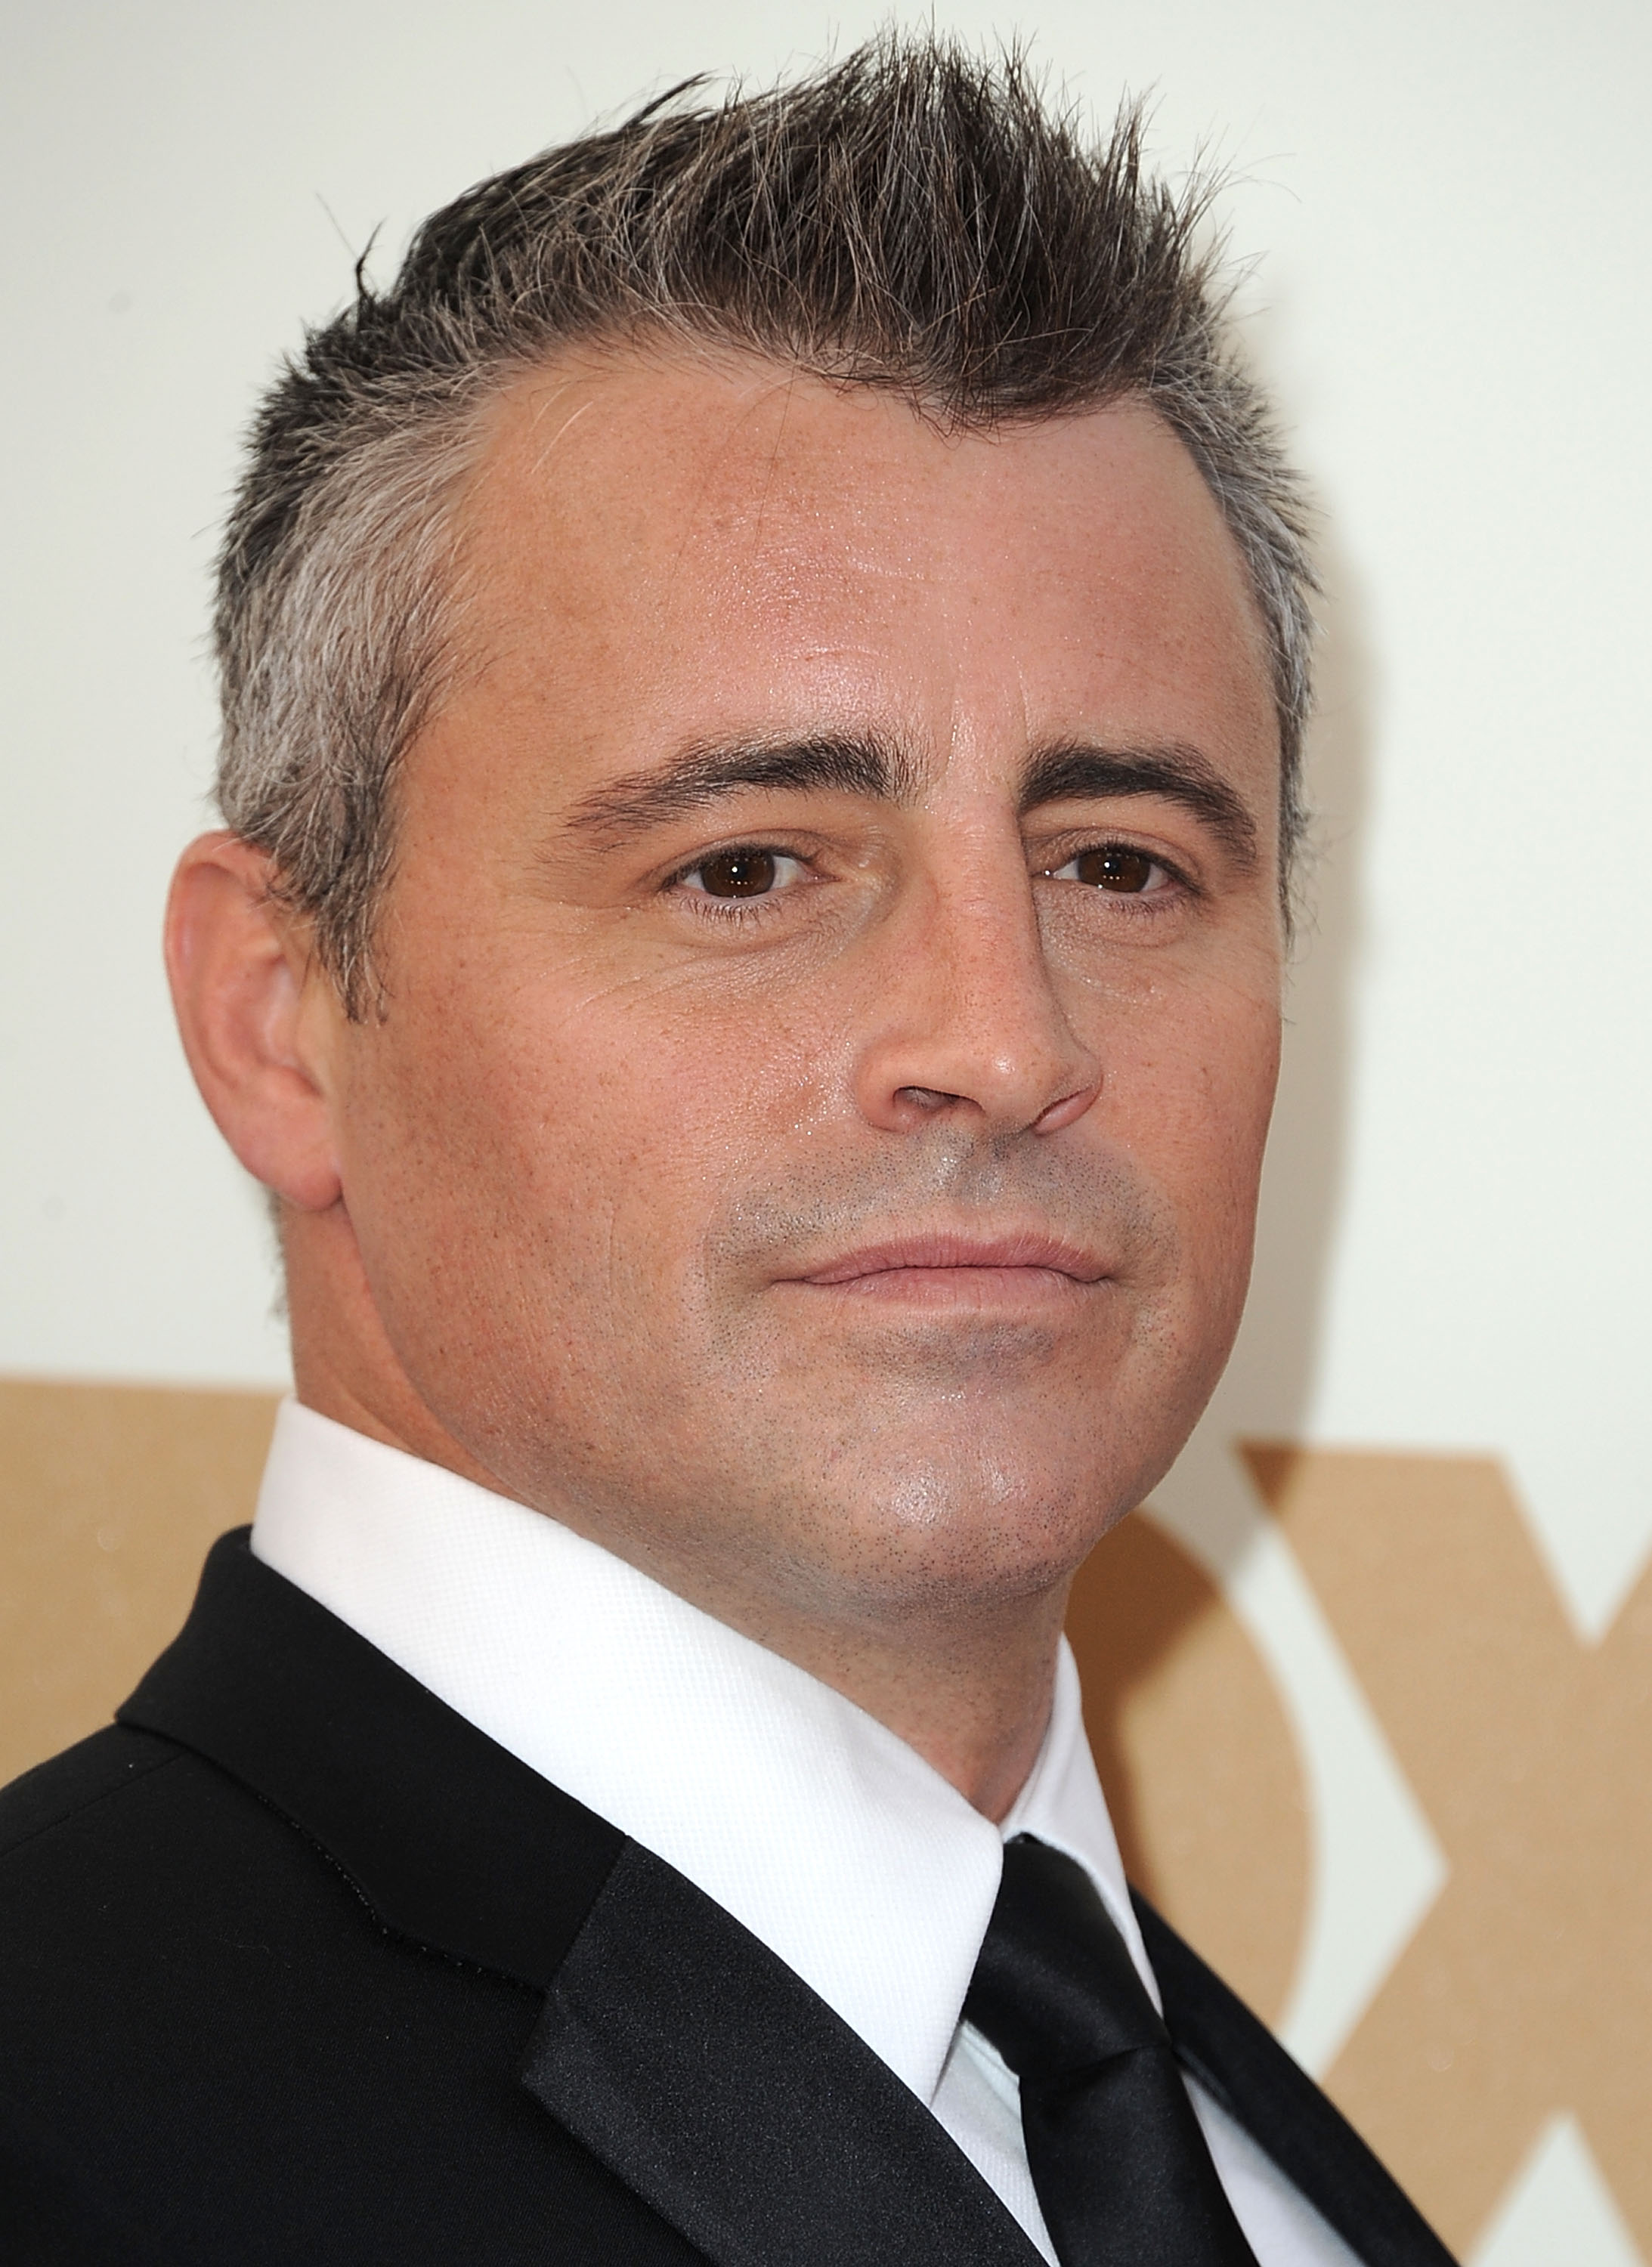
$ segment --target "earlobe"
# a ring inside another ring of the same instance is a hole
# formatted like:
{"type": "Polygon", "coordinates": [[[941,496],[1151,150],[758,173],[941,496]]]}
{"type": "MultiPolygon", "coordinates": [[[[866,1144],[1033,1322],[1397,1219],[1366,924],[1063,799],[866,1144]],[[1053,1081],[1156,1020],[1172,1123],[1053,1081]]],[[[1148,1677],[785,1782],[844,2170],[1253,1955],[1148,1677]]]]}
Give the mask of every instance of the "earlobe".
{"type": "Polygon", "coordinates": [[[272,893],[270,860],[233,833],[219,831],[199,838],[183,854],[173,879],[166,913],[165,950],[174,1007],[186,1053],[207,1107],[237,1156],[253,1176],[303,1211],[323,1210],[341,1194],[325,1035],[334,1019],[305,1012],[319,977],[302,931],[272,893]]]}

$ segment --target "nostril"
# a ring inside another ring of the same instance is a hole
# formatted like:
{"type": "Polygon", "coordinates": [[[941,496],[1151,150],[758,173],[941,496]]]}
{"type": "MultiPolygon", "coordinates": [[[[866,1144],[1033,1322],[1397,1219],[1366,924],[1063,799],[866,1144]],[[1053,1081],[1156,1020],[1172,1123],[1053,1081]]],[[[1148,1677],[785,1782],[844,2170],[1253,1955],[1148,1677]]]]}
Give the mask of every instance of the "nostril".
{"type": "Polygon", "coordinates": [[[959,1101],[964,1097],[953,1093],[914,1086],[906,1086],[897,1090],[897,1098],[924,1111],[938,1111],[959,1101]]]}
{"type": "Polygon", "coordinates": [[[1037,1133],[1054,1133],[1074,1122],[1088,1111],[1100,1092],[1101,1080],[1098,1077],[1049,1104],[1033,1123],[1032,1130],[1037,1133]]]}

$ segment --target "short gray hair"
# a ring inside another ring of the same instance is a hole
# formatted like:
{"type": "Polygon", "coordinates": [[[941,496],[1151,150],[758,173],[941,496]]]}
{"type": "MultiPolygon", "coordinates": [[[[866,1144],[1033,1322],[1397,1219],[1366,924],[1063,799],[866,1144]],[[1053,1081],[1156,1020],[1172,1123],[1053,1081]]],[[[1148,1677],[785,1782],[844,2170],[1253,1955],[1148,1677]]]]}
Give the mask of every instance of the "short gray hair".
{"type": "Polygon", "coordinates": [[[1197,183],[1178,193],[1143,172],[1140,109],[1127,106],[1105,144],[1090,145],[1070,114],[1053,111],[1019,56],[981,61],[945,39],[890,34],[813,76],[764,94],[709,101],[697,80],[647,106],[616,128],[564,145],[475,187],[422,224],[392,287],[375,291],[357,270],[356,299],[287,363],[261,410],[221,555],[216,630],[224,715],[217,796],[226,824],[270,856],[281,896],[312,921],[317,950],[354,1016],[374,996],[373,921],[393,858],[395,767],[451,683],[454,508],[477,459],[484,408],[517,377],[576,343],[729,342],[841,385],[888,389],[950,429],[991,429],[1135,397],[1151,407],[1189,449],[1237,542],[1269,641],[1281,747],[1282,840],[1286,862],[1301,831],[1300,748],[1310,699],[1311,572],[1302,489],[1281,453],[1268,402],[1222,334],[1227,291],[1204,227],[1209,192],[1197,183]]]}

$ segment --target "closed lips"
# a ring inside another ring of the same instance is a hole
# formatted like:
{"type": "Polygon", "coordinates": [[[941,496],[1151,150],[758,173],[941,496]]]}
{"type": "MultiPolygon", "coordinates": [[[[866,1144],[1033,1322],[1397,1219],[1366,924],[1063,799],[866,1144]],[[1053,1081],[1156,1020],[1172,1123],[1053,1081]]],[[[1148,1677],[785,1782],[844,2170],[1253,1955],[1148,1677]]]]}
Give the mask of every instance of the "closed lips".
{"type": "Polygon", "coordinates": [[[1105,1261],[1092,1252],[1045,1235],[1023,1233],[987,1239],[945,1234],[907,1236],[857,1248],[791,1278],[819,1287],[848,1287],[892,1274],[916,1273],[989,1274],[1028,1278],[1038,1275],[1059,1277],[1083,1286],[1104,1280],[1109,1271],[1105,1261]]]}

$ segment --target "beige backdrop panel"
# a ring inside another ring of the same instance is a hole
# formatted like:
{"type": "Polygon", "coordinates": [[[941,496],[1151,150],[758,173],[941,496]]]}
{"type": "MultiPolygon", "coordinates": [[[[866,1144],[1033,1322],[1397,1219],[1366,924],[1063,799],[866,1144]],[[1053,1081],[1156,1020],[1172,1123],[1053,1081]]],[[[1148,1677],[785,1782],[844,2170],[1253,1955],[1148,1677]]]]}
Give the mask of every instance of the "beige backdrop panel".
{"type": "Polygon", "coordinates": [[[0,1782],[99,1728],[183,1622],[207,1545],[226,1529],[250,1519],[277,1398],[270,1394],[0,1380],[0,1782]]]}
{"type": "Polygon", "coordinates": [[[1314,1587],[1447,1856],[1447,1882],[1328,2075],[1331,2090],[1461,2247],[1477,2234],[1557,2116],[1575,2120],[1642,2249],[1652,2252],[1652,2154],[1647,2145],[1652,2015],[1652,1571],[1645,1574],[1597,1643],[1579,1638],[1502,1471],[1494,1460],[1251,1447],[1252,1471],[1314,1587]]]}
{"type": "MultiPolygon", "coordinates": [[[[1456,2247],[1472,2247],[1555,2117],[1574,2120],[1642,2248],[1652,2250],[1652,2179],[1643,2143],[1646,2073],[1652,2062],[1652,1575],[1644,1580],[1599,1645],[1581,1643],[1555,1594],[1501,1471],[1490,1460],[1303,1450],[1276,1444],[1246,1449],[1249,1472],[1316,1591],[1448,1858],[1448,1878],[1329,2073],[1329,2086],[1456,2247]]],[[[1083,1672],[1088,1723],[1132,1875],[1266,2016],[1281,2014],[1302,1948],[1311,1888],[1314,1827],[1289,1719],[1267,1665],[1217,1587],[1160,1527],[1137,1519],[1107,1538],[1077,1583],[1068,1627],[1083,1672]]],[[[8,1776],[99,1726],[183,1618],[205,1546],[252,1512],[274,1396],[0,1380],[0,1773],[8,1776]]]]}

